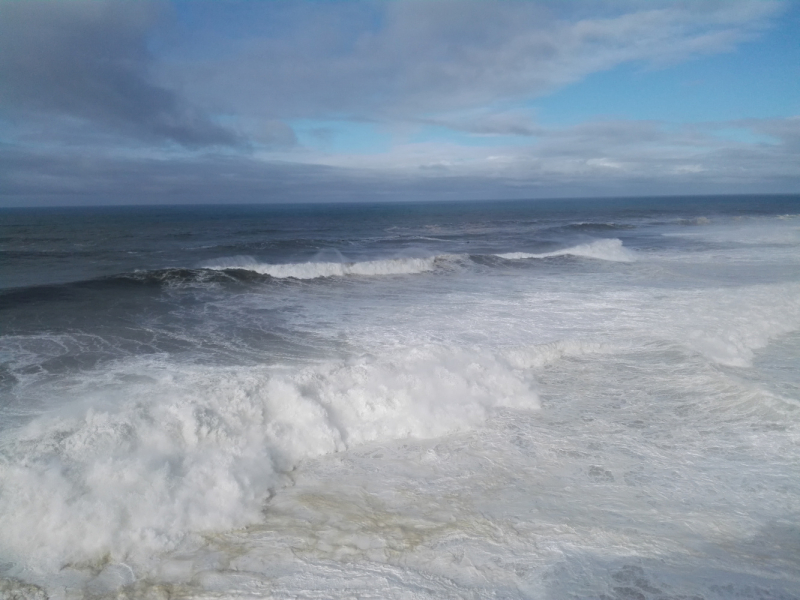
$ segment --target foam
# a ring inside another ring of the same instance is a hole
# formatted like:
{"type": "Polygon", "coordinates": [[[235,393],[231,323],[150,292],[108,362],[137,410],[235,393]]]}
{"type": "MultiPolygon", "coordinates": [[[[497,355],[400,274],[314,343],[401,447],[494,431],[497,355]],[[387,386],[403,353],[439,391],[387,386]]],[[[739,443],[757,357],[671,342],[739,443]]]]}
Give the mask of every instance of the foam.
{"type": "Polygon", "coordinates": [[[315,262],[272,264],[257,262],[253,257],[243,256],[219,259],[203,264],[204,268],[217,270],[238,269],[247,270],[277,278],[311,279],[326,277],[338,277],[351,275],[368,276],[414,274],[432,271],[437,261],[446,260],[446,255],[423,258],[397,258],[356,262],[315,262]]]}
{"type": "Polygon", "coordinates": [[[627,347],[600,342],[592,342],[575,339],[568,340],[558,340],[533,346],[512,348],[504,351],[504,355],[509,363],[520,369],[533,369],[545,367],[554,363],[563,358],[573,358],[591,355],[613,354],[627,347]]]}
{"type": "Polygon", "coordinates": [[[677,341],[719,364],[734,367],[751,367],[756,351],[766,347],[770,341],[800,328],[800,284],[784,284],[780,285],[752,286],[739,288],[734,290],[722,289],[700,294],[688,292],[677,296],[670,307],[672,314],[671,333],[677,341]]]}
{"type": "Polygon", "coordinates": [[[551,252],[535,254],[522,252],[514,252],[495,255],[506,260],[535,259],[564,256],[573,256],[617,262],[632,262],[636,260],[635,254],[630,250],[623,247],[621,240],[615,238],[598,240],[551,252]]]}
{"type": "Polygon", "coordinates": [[[703,227],[691,232],[679,231],[667,231],[661,233],[662,237],[700,239],[717,244],[741,246],[748,247],[748,252],[758,246],[767,246],[772,250],[775,245],[796,246],[800,243],[800,230],[795,223],[782,217],[756,218],[745,219],[736,219],[712,223],[708,222],[707,227],[703,227]]]}
{"type": "Polygon", "coordinates": [[[0,559],[15,561],[31,569],[54,573],[66,566],[83,567],[111,562],[141,565],[165,550],[199,543],[199,534],[243,527],[260,521],[264,501],[300,461],[374,441],[435,437],[479,426],[496,407],[538,408],[538,399],[531,376],[498,354],[425,345],[376,357],[330,362],[301,368],[177,366],[150,358],[125,361],[57,383],[62,396],[81,398],[56,412],[39,417],[20,430],[5,432],[0,470],[0,559]]]}

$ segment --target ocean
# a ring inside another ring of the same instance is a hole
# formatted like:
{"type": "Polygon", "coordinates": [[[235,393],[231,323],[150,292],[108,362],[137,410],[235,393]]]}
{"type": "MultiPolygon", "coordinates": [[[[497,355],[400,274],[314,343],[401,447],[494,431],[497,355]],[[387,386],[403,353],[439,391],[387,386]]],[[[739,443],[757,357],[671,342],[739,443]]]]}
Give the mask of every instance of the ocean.
{"type": "Polygon", "coordinates": [[[705,600],[800,599],[800,196],[726,197],[376,204],[7,209],[0,211],[0,598],[244,598],[705,600]]]}

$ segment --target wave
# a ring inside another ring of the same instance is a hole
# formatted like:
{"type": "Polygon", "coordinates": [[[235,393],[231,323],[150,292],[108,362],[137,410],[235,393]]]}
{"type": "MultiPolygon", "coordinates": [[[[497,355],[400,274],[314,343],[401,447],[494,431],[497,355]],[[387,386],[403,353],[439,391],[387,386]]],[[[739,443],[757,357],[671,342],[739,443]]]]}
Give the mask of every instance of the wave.
{"type": "MultiPolygon", "coordinates": [[[[461,254],[439,254],[423,258],[404,257],[352,262],[309,262],[276,264],[260,262],[250,256],[233,256],[208,261],[195,268],[182,267],[134,271],[84,280],[53,284],[38,285],[0,290],[0,310],[36,302],[60,300],[82,290],[100,291],[146,287],[176,287],[198,285],[261,282],[273,279],[309,279],[350,276],[377,276],[419,274],[433,271],[445,265],[455,263],[469,256],[461,254]]],[[[569,255],[621,262],[632,262],[636,256],[617,239],[607,239],[552,252],[539,254],[516,252],[491,255],[509,260],[555,257],[569,255]]],[[[472,260],[479,260],[483,255],[471,255],[472,260]]]]}
{"type": "Polygon", "coordinates": [[[276,278],[310,279],[354,275],[366,276],[387,275],[416,274],[434,270],[437,264],[450,259],[452,255],[438,255],[425,258],[396,258],[355,262],[310,262],[277,264],[261,263],[248,256],[233,257],[214,260],[203,264],[203,268],[214,270],[246,270],[276,278]]]}
{"type": "MultiPolygon", "coordinates": [[[[411,274],[429,272],[446,263],[456,261],[464,256],[456,254],[441,254],[424,258],[395,258],[354,262],[311,262],[275,264],[262,263],[249,256],[238,256],[218,259],[204,263],[201,268],[220,271],[245,270],[276,278],[310,279],[354,275],[369,276],[411,274]]],[[[543,258],[569,255],[621,262],[631,262],[636,259],[634,253],[623,246],[619,239],[605,239],[553,252],[538,254],[518,252],[493,255],[498,257],[511,260],[530,258],[543,258]]],[[[471,258],[479,258],[479,254],[471,258]]]]}
{"type": "Polygon", "coordinates": [[[299,367],[208,367],[177,365],[158,358],[128,360],[58,382],[56,393],[77,399],[58,412],[43,415],[18,430],[6,431],[0,450],[0,559],[51,572],[71,566],[115,561],[144,567],[162,551],[200,543],[202,534],[247,526],[259,522],[268,496],[286,482],[286,476],[300,461],[367,443],[410,438],[432,438],[477,427],[497,408],[536,409],[540,405],[532,376],[519,359],[496,353],[439,346],[422,346],[371,357],[299,367]]]}
{"type": "Polygon", "coordinates": [[[577,222],[557,228],[563,230],[569,230],[581,232],[597,232],[621,230],[629,230],[637,228],[634,225],[628,224],[609,222],[577,222]]]}
{"type": "Polygon", "coordinates": [[[681,225],[695,226],[700,225],[707,225],[711,223],[711,220],[704,216],[688,219],[681,219],[677,221],[681,225]]]}
{"type": "Polygon", "coordinates": [[[17,306],[28,306],[33,302],[48,302],[67,298],[82,291],[110,291],[143,288],[155,288],[228,283],[242,283],[269,279],[268,277],[251,271],[234,269],[223,271],[206,269],[166,268],[168,269],[144,270],[78,281],[0,289],[0,310],[13,308],[17,306]]]}
{"type": "Polygon", "coordinates": [[[12,288],[0,289],[0,310],[34,302],[59,300],[81,290],[94,290],[99,291],[148,287],[155,288],[215,284],[261,282],[273,279],[309,279],[353,275],[363,275],[367,276],[413,274],[431,271],[440,265],[457,259],[458,255],[443,254],[425,258],[400,258],[354,262],[316,262],[277,264],[261,263],[248,256],[235,256],[210,261],[196,268],[171,268],[135,271],[77,281],[12,288]]]}
{"type": "Polygon", "coordinates": [[[599,240],[551,252],[535,254],[522,252],[514,252],[494,255],[507,260],[536,259],[564,256],[573,256],[617,262],[632,262],[636,260],[635,254],[630,250],[624,247],[621,240],[614,238],[599,240]]]}

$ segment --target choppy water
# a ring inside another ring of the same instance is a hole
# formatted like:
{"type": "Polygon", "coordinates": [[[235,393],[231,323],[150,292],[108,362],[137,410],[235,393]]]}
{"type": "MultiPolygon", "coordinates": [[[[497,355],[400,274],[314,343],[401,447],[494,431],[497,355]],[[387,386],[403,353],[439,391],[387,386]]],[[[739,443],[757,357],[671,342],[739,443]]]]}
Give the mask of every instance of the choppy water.
{"type": "Polygon", "coordinates": [[[536,598],[657,599],[800,598],[800,196],[411,205],[5,210],[0,220],[0,597],[305,598],[536,598]]]}

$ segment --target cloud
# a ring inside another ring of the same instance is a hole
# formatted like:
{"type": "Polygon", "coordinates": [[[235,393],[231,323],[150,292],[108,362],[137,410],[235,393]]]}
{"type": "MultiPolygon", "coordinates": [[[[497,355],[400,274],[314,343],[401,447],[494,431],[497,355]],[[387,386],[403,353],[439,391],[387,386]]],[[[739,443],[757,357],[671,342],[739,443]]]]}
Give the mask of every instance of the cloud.
{"type": "Polygon", "coordinates": [[[323,157],[317,160],[331,166],[346,168],[358,167],[391,174],[417,171],[423,176],[434,173],[451,178],[468,177],[531,187],[560,185],[556,195],[586,187],[600,194],[630,185],[630,191],[647,181],[651,193],[682,187],[685,193],[691,193],[693,185],[734,193],[739,185],[789,192],[786,182],[799,180],[800,147],[797,143],[798,118],[755,120],[677,125],[658,121],[636,121],[624,120],[589,122],[567,127],[539,129],[533,143],[481,146],[467,146],[437,141],[397,144],[387,153],[372,156],[342,155],[323,157]],[[758,135],[775,131],[775,143],[735,140],[718,134],[733,127],[740,128],[751,134],[745,137],[758,140],[758,135]]]}
{"type": "Polygon", "coordinates": [[[328,164],[288,162],[239,155],[215,154],[162,158],[125,158],[80,152],[26,151],[0,145],[0,203],[10,205],[297,202],[472,199],[721,193],[791,193],[800,188],[800,148],[795,143],[798,118],[753,121],[748,127],[788,132],[785,140],[772,144],[737,142],[714,136],[715,130],[730,127],[731,123],[701,124],[674,129],[656,121],[591,123],[547,131],[538,144],[524,147],[486,148],[433,143],[400,145],[387,155],[329,157],[328,164]]]}
{"type": "Polygon", "coordinates": [[[0,108],[23,136],[46,118],[52,136],[70,140],[90,133],[131,137],[150,143],[173,142],[188,147],[252,144],[289,148],[297,142],[285,119],[348,119],[403,123],[429,122],[481,135],[537,135],[537,125],[509,106],[541,96],[591,74],[628,62],[654,67],[732,48],[762,31],[781,10],[781,4],[767,1],[639,2],[600,1],[589,3],[529,2],[488,2],[477,0],[409,0],[393,2],[248,2],[176,4],[82,0],[64,2],[0,0],[0,108]],[[194,26],[181,25],[180,11],[197,11],[194,26]],[[159,44],[153,43],[156,26],[171,30],[159,44]]]}
{"type": "Polygon", "coordinates": [[[417,119],[419,124],[443,127],[456,131],[486,136],[518,136],[529,137],[542,135],[545,130],[535,122],[527,112],[519,110],[498,110],[492,111],[485,109],[458,115],[450,115],[438,118],[417,119]]]}
{"type": "MultiPolygon", "coordinates": [[[[325,118],[334,115],[391,119],[413,118],[535,98],[589,75],[629,62],[654,68],[708,54],[728,51],[761,32],[782,8],[775,2],[665,2],[629,3],[609,2],[577,3],[581,10],[568,3],[498,2],[440,0],[435,2],[411,1],[371,3],[251,3],[252,21],[270,23],[269,27],[249,29],[222,39],[214,37],[223,57],[193,59],[189,50],[164,65],[165,79],[180,80],[183,87],[210,106],[226,106],[234,112],[268,115],[272,118],[325,118]]],[[[201,36],[187,44],[205,44],[207,39],[201,36]]]]}
{"type": "Polygon", "coordinates": [[[538,2],[434,1],[157,3],[75,0],[60,2],[0,0],[0,204],[26,204],[182,202],[245,202],[522,197],[797,190],[800,186],[800,121],[793,119],[748,119],[734,122],[680,125],[654,120],[604,120],[554,128],[537,123],[531,101],[587,76],[628,63],[647,70],[731,49],[761,33],[783,11],[782,4],[766,1],[653,1],[538,2]]]}
{"type": "Polygon", "coordinates": [[[794,116],[787,119],[748,119],[736,122],[735,124],[748,128],[755,132],[769,137],[777,141],[781,144],[792,148],[800,154],[800,116],[794,116]]]}
{"type": "Polygon", "coordinates": [[[159,6],[148,2],[102,2],[89,0],[64,2],[24,1],[6,1],[0,5],[0,107],[15,122],[26,124],[40,118],[61,118],[67,131],[79,126],[100,129],[157,142],[168,141],[191,147],[210,145],[232,145],[239,141],[236,135],[215,123],[171,90],[154,83],[151,76],[154,58],[147,48],[147,36],[161,12],[159,6]]]}

